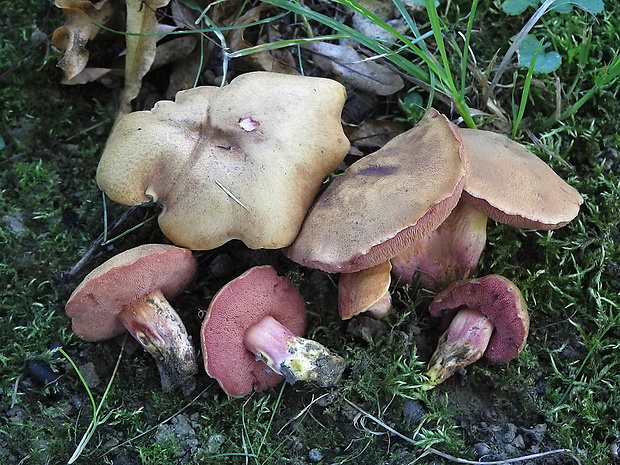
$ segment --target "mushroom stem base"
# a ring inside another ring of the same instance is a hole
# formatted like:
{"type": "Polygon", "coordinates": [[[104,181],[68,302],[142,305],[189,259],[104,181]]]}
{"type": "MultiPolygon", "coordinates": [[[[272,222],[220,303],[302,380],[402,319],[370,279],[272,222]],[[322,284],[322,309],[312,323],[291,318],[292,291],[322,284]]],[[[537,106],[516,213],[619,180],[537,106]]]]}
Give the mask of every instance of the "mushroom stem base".
{"type": "Polygon", "coordinates": [[[148,352],[154,357],[160,374],[161,386],[164,391],[170,391],[180,387],[184,393],[190,393],[195,387],[196,382],[194,376],[198,370],[195,352],[183,323],[178,315],[165,298],[161,291],[155,291],[142,300],[124,308],[119,316],[124,326],[141,345],[148,352]]]}
{"type": "Polygon", "coordinates": [[[344,359],[333,353],[323,345],[311,340],[296,336],[272,317],[267,316],[246,331],[244,338],[246,348],[256,355],[256,359],[262,361],[272,370],[281,375],[291,384],[300,381],[307,381],[312,382],[322,387],[332,386],[338,382],[345,367],[344,359]]]}
{"type": "Polygon", "coordinates": [[[443,382],[458,370],[462,369],[481,358],[485,351],[495,327],[493,323],[478,310],[466,308],[458,311],[446,331],[439,340],[437,348],[430,360],[426,374],[429,379],[427,383],[423,385],[423,389],[431,389],[443,382]]]}

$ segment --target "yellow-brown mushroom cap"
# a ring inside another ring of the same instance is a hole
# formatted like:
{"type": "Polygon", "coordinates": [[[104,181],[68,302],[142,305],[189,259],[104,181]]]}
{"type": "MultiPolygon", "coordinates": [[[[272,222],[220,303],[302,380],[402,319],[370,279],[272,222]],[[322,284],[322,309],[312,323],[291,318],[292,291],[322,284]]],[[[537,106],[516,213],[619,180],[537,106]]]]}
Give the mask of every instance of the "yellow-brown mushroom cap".
{"type": "Polygon", "coordinates": [[[414,128],[394,138],[379,150],[357,161],[331,183],[311,209],[296,240],[285,252],[288,257],[302,265],[335,273],[352,273],[385,262],[440,225],[450,213],[459,200],[464,182],[463,152],[457,128],[434,109],[430,109],[414,128]]]}
{"type": "Polygon", "coordinates": [[[97,171],[97,183],[112,200],[129,206],[154,201],[163,207],[158,221],[164,234],[177,245],[197,250],[214,248],[232,239],[240,239],[250,248],[282,248],[292,243],[324,178],[333,171],[348,152],[349,143],[342,129],[340,115],[346,96],[344,87],[334,80],[261,72],[242,74],[225,87],[202,87],[179,92],[175,101],[161,101],[150,111],[133,112],[121,120],[109,138],[97,171]]]}
{"type": "Polygon", "coordinates": [[[543,161],[523,146],[501,134],[483,130],[461,129],[461,135],[466,153],[466,179],[463,195],[464,199],[493,220],[517,227],[548,230],[562,227],[575,218],[583,201],[581,195],[571,186],[564,181],[543,161]]]}

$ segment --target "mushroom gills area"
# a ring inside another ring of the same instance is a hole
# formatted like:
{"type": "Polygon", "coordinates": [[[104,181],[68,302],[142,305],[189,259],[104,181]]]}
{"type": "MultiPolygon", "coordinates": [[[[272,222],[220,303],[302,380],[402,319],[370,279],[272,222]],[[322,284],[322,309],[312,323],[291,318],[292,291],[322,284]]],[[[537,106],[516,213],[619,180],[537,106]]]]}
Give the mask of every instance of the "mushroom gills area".
{"type": "Polygon", "coordinates": [[[256,355],[256,359],[264,363],[272,370],[281,375],[291,384],[300,381],[312,382],[322,387],[330,387],[337,383],[340,378],[345,367],[344,359],[334,354],[324,346],[314,341],[296,336],[271,316],[267,316],[246,330],[244,337],[244,342],[247,349],[256,355]]]}
{"type": "Polygon", "coordinates": [[[426,374],[429,379],[424,388],[431,389],[444,381],[455,373],[481,358],[485,351],[495,327],[493,323],[477,309],[463,308],[457,312],[446,331],[439,340],[437,348],[431,358],[426,374]]]}
{"type": "Polygon", "coordinates": [[[181,387],[183,391],[189,393],[194,389],[196,383],[194,376],[198,370],[195,351],[191,343],[187,332],[180,318],[159,289],[145,298],[130,305],[125,306],[119,316],[124,326],[141,345],[148,352],[153,356],[156,362],[160,376],[162,389],[168,391],[181,387]]]}

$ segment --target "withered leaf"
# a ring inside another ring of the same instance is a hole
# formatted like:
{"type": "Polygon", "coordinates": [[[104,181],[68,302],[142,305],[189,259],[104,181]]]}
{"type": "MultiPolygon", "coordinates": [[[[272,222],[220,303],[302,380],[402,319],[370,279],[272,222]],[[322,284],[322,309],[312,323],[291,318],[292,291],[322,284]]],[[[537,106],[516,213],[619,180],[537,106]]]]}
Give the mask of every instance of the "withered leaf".
{"type": "Polygon", "coordinates": [[[403,88],[404,83],[401,77],[393,70],[361,54],[350,46],[333,44],[325,42],[312,42],[302,46],[313,53],[313,60],[317,66],[332,73],[335,79],[339,80],[355,88],[384,96],[393,94],[403,88]]]}

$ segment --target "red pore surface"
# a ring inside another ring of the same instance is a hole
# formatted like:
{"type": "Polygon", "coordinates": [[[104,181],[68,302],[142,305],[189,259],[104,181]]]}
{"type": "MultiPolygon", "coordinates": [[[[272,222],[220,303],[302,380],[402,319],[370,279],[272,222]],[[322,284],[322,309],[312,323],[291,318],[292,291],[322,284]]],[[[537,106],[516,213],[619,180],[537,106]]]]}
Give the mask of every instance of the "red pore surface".
{"type": "Polygon", "coordinates": [[[489,360],[496,363],[505,363],[518,355],[524,347],[529,329],[529,317],[524,299],[519,289],[508,279],[499,275],[488,275],[481,278],[455,282],[437,295],[429,307],[430,313],[436,317],[442,316],[449,321],[459,309],[466,308],[478,310],[494,324],[495,328],[484,355],[489,360]]]}
{"type": "Polygon", "coordinates": [[[255,355],[244,346],[244,335],[246,330],[266,316],[271,316],[297,336],[302,336],[306,326],[306,312],[304,300],[296,287],[286,279],[278,276],[275,270],[270,266],[259,266],[249,270],[226,285],[214,296],[202,325],[201,335],[203,356],[206,372],[216,380],[228,395],[236,397],[245,395],[255,390],[263,390],[280,382],[283,377],[270,371],[263,362],[255,360],[255,355]]]}
{"type": "Polygon", "coordinates": [[[125,328],[117,316],[125,307],[143,299],[155,290],[161,290],[166,297],[172,297],[192,280],[198,263],[190,250],[166,244],[147,244],[139,246],[116,255],[89,273],[71,295],[65,307],[67,315],[72,318],[73,331],[80,337],[89,341],[96,341],[113,337],[124,332],[125,328]]]}

